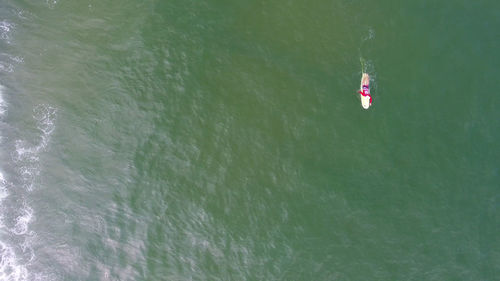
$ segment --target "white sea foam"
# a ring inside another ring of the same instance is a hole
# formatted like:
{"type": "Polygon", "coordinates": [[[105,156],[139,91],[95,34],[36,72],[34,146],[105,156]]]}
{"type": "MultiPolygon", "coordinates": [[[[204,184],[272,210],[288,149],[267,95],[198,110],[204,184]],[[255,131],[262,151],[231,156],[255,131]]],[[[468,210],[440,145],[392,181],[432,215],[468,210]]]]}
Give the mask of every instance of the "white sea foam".
{"type": "MultiPolygon", "coordinates": [[[[4,218],[12,221],[9,223],[1,224],[1,215],[0,218],[0,228],[7,231],[1,231],[0,250],[0,280],[12,281],[31,280],[46,280],[47,274],[30,274],[26,267],[36,258],[35,253],[32,247],[32,241],[36,238],[36,233],[30,229],[30,224],[35,218],[35,210],[22,198],[18,206],[17,215],[10,218],[4,218]],[[8,243],[11,238],[18,243],[12,245],[8,243]]],[[[17,167],[20,184],[29,195],[35,185],[37,176],[40,174],[40,154],[45,150],[49,143],[51,135],[55,128],[56,109],[48,105],[42,104],[33,108],[33,117],[36,122],[36,127],[40,133],[36,138],[29,140],[17,140],[15,143],[15,151],[12,155],[12,159],[17,167]]],[[[0,205],[2,200],[8,196],[7,187],[12,186],[4,177],[0,172],[0,205]]],[[[0,108],[5,111],[7,106],[3,101],[0,87],[0,108]]]]}
{"type": "Polygon", "coordinates": [[[3,174],[1,172],[0,174],[0,201],[4,199],[4,198],[8,196],[8,193],[6,189],[7,183],[7,181],[5,179],[3,174]]]}
{"type": "Polygon", "coordinates": [[[57,0],[46,0],[46,2],[49,8],[53,9],[56,5],[57,4],[57,0]]]}
{"type": "Polygon", "coordinates": [[[24,62],[23,58],[19,56],[13,56],[6,53],[0,53],[0,72],[10,73],[14,72],[16,65],[20,64],[24,62]]]}
{"type": "Polygon", "coordinates": [[[0,72],[5,72],[9,73],[14,72],[15,66],[16,65],[24,62],[24,58],[17,56],[12,56],[6,53],[0,53],[0,72]]]}
{"type": "Polygon", "coordinates": [[[11,281],[15,281],[28,280],[28,272],[25,266],[19,264],[14,251],[11,247],[8,246],[4,243],[0,241],[0,280],[11,281]]]}
{"type": "Polygon", "coordinates": [[[17,63],[22,63],[24,62],[24,58],[17,56],[9,56],[10,59],[17,63]]]}
{"type": "Polygon", "coordinates": [[[33,231],[31,231],[30,230],[29,235],[21,245],[22,252],[26,254],[27,252],[29,255],[29,259],[27,259],[29,262],[33,261],[35,257],[35,253],[32,247],[33,240],[36,239],[36,233],[33,231]]]}
{"type": "MultiPolygon", "coordinates": [[[[0,173],[0,203],[2,202],[4,198],[6,198],[9,194],[7,190],[7,183],[2,173],[0,173]]],[[[0,229],[4,227],[3,220],[2,212],[0,212],[0,229]]]]}
{"type": "Polygon", "coordinates": [[[4,99],[3,98],[3,94],[4,88],[1,84],[0,86],[0,115],[3,115],[6,111],[7,105],[4,99]]]}
{"type": "Polygon", "coordinates": [[[40,144],[37,147],[37,151],[45,148],[49,142],[49,138],[53,131],[54,131],[55,127],[54,121],[56,116],[56,109],[48,105],[42,104],[34,108],[34,113],[33,117],[37,120],[37,128],[42,132],[40,144]]]}
{"type": "Polygon", "coordinates": [[[375,33],[374,29],[370,27],[368,30],[368,35],[367,40],[374,39],[375,37],[375,33]]]}
{"type": "MultiPolygon", "coordinates": [[[[18,192],[15,185],[6,178],[0,171],[0,280],[5,281],[16,281],[33,280],[34,276],[30,276],[27,266],[35,257],[31,244],[36,234],[29,229],[29,225],[34,218],[34,211],[26,202],[22,192],[18,192]],[[12,199],[8,198],[12,191],[16,194],[12,199]]],[[[41,132],[40,142],[34,146],[23,146],[20,142],[16,142],[16,151],[18,147],[21,153],[17,153],[17,158],[24,160],[15,165],[19,167],[21,176],[20,180],[22,185],[31,187],[35,181],[39,164],[38,155],[40,150],[47,145],[48,139],[47,135],[51,133],[50,125],[43,125],[47,123],[44,118],[40,118],[35,107],[34,113],[34,117],[41,132]]],[[[15,66],[23,62],[23,58],[19,56],[13,56],[7,53],[0,52],[0,73],[11,73],[15,71],[15,66]]],[[[0,44],[11,44],[11,37],[16,25],[5,20],[0,20],[0,44]]],[[[7,112],[8,105],[5,99],[5,87],[0,84],[0,118],[7,112]]],[[[0,166],[6,165],[0,161],[0,166]]]]}
{"type": "MultiPolygon", "coordinates": [[[[37,122],[37,129],[41,132],[39,141],[36,145],[31,145],[27,142],[22,140],[17,140],[15,144],[16,150],[16,155],[14,160],[19,161],[24,161],[32,163],[37,163],[39,160],[39,154],[48,144],[51,135],[55,128],[54,122],[56,115],[56,109],[50,106],[42,104],[35,107],[33,111],[33,117],[37,122]]],[[[20,173],[26,173],[27,170],[32,170],[28,167],[24,166],[20,173]]]]}
{"type": "Polygon", "coordinates": [[[0,21],[0,39],[4,40],[9,43],[10,43],[9,39],[10,39],[9,35],[11,31],[14,27],[14,25],[4,20],[5,21],[0,21]]]}
{"type": "Polygon", "coordinates": [[[16,219],[16,223],[13,229],[11,229],[11,232],[17,235],[24,235],[28,233],[28,226],[33,216],[33,209],[27,205],[25,203],[25,205],[22,210],[22,214],[16,219]]]}
{"type": "Polygon", "coordinates": [[[14,71],[14,67],[13,65],[9,63],[3,62],[0,61],[0,71],[5,72],[9,72],[9,73],[14,71]]]}
{"type": "Polygon", "coordinates": [[[26,142],[22,140],[17,140],[15,143],[15,147],[16,151],[15,160],[19,161],[21,160],[25,160],[38,161],[38,157],[39,156],[35,155],[37,146],[31,146],[26,142]]]}
{"type": "MultiPolygon", "coordinates": [[[[22,264],[15,251],[15,247],[9,245],[4,241],[0,241],[0,280],[11,281],[21,281],[28,280],[28,272],[26,266],[22,264]]],[[[28,233],[27,225],[32,218],[33,211],[28,207],[23,210],[23,214],[17,218],[16,224],[14,227],[14,231],[20,234],[28,233]]],[[[8,195],[7,188],[10,184],[4,177],[3,173],[0,173],[0,204],[8,195]]],[[[22,245],[21,248],[22,252],[29,250],[32,252],[30,245],[22,245]]],[[[0,230],[4,230],[5,226],[3,222],[4,217],[0,216],[0,230]]]]}
{"type": "Polygon", "coordinates": [[[37,122],[37,129],[41,131],[38,143],[33,145],[23,140],[17,140],[15,143],[15,153],[13,156],[13,160],[22,165],[17,169],[22,179],[22,186],[29,191],[33,190],[35,178],[39,175],[40,171],[39,162],[39,158],[40,152],[44,150],[48,144],[51,135],[55,127],[54,123],[56,112],[55,108],[47,105],[37,105],[33,111],[33,117],[37,122]]]}

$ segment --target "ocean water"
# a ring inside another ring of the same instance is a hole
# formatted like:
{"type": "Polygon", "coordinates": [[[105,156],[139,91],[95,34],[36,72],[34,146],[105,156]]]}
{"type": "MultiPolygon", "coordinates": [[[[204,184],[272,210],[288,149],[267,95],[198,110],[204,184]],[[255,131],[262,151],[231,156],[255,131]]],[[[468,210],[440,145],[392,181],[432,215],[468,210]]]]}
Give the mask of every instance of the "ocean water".
{"type": "Polygon", "coordinates": [[[500,280],[500,97],[498,93],[500,4],[492,0],[464,1],[361,1],[339,0],[328,1],[120,0],[0,0],[0,280],[491,280],[500,280]],[[373,107],[363,111],[356,93],[363,71],[371,75],[373,107]]]}

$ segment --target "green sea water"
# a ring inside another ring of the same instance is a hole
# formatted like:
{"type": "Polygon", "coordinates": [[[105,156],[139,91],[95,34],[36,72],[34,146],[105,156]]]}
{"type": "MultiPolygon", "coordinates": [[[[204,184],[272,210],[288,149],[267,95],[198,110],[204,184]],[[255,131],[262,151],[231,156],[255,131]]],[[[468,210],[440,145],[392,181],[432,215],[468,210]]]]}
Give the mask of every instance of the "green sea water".
{"type": "Polygon", "coordinates": [[[123,0],[0,0],[0,280],[489,280],[500,280],[500,123],[498,86],[500,5],[494,0],[462,1],[369,1],[335,0],[331,1],[123,0]],[[373,106],[368,110],[362,109],[357,92],[363,70],[371,75],[373,106]]]}

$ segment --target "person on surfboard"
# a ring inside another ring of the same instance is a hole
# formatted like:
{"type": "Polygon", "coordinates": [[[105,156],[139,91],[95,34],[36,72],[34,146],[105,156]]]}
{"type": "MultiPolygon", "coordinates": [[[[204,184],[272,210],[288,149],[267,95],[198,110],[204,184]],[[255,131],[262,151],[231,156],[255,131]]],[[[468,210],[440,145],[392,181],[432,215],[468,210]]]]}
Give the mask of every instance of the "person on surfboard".
{"type": "Polygon", "coordinates": [[[361,97],[361,102],[363,109],[367,109],[371,106],[372,102],[372,98],[370,94],[370,89],[369,85],[370,79],[368,74],[367,73],[363,73],[361,81],[360,89],[359,93],[361,97]]]}

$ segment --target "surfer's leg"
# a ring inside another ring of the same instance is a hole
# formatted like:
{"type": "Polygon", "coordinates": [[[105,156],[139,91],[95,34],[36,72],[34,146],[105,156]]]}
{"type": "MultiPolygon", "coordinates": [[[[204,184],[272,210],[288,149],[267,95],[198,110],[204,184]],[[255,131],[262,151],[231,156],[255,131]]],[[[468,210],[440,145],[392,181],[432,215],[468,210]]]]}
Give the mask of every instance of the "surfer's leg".
{"type": "Polygon", "coordinates": [[[361,83],[364,87],[365,85],[369,86],[369,75],[367,73],[363,73],[362,79],[362,83],[361,83]]]}

